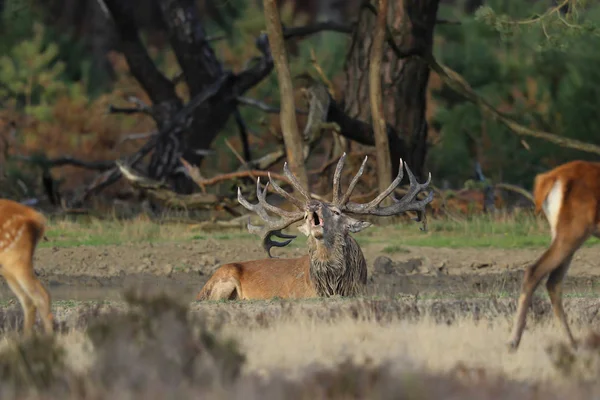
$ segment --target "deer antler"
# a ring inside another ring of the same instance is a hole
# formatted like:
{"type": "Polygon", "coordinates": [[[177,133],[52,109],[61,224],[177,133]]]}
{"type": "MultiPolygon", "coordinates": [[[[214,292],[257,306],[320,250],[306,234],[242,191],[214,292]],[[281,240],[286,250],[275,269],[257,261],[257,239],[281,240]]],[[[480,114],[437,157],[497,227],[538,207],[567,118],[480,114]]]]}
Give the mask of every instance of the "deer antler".
{"type": "Polygon", "coordinates": [[[311,200],[311,196],[307,190],[301,186],[300,182],[297,179],[291,172],[288,167],[288,166],[287,162],[285,162],[283,167],[283,171],[286,177],[287,177],[294,188],[296,190],[305,198],[306,202],[308,202],[311,200]]]}
{"type": "Polygon", "coordinates": [[[352,193],[355,188],[358,181],[364,172],[364,170],[368,157],[366,155],[357,173],[351,181],[348,188],[346,192],[342,198],[340,198],[341,192],[341,185],[340,181],[341,177],[341,172],[345,163],[346,155],[345,151],[340,158],[337,165],[334,173],[333,182],[334,189],[333,192],[333,203],[339,207],[343,207],[348,201],[352,193]]]}
{"type": "Polygon", "coordinates": [[[379,204],[395,190],[402,180],[404,163],[400,158],[399,172],[397,176],[387,189],[370,202],[365,204],[359,204],[349,201],[350,196],[363,172],[368,157],[366,156],[359,170],[352,180],[344,196],[340,198],[340,176],[345,160],[346,154],[344,153],[338,162],[334,175],[334,188],[333,201],[341,210],[356,214],[364,214],[380,216],[387,216],[396,215],[408,211],[416,211],[420,213],[416,220],[421,221],[421,215],[424,214],[425,206],[433,200],[433,191],[429,191],[428,195],[425,199],[419,200],[415,200],[416,196],[421,192],[426,190],[431,180],[431,174],[429,174],[428,180],[423,183],[418,183],[407,164],[406,166],[410,186],[407,194],[398,201],[392,194],[393,204],[385,207],[379,207],[379,204]]]}
{"type": "MultiPolygon", "coordinates": [[[[303,210],[305,205],[278,186],[269,176],[269,181],[265,186],[264,190],[261,190],[260,181],[260,176],[257,180],[257,186],[256,191],[258,200],[258,204],[251,204],[242,196],[240,188],[238,186],[238,202],[247,209],[254,212],[260,216],[262,220],[267,223],[263,226],[258,226],[248,223],[248,228],[249,232],[261,236],[263,243],[263,247],[271,259],[270,249],[273,247],[283,247],[289,244],[296,236],[282,233],[281,230],[298,221],[302,220],[306,214],[303,210]],[[281,209],[270,204],[266,200],[266,196],[269,184],[270,183],[276,191],[295,205],[303,211],[292,212],[281,209]],[[271,239],[272,236],[287,240],[280,242],[271,239]],[[267,211],[280,216],[280,220],[269,215],[267,211]]],[[[286,164],[284,167],[284,171],[289,178],[294,178],[289,171],[286,164]]],[[[291,179],[292,184],[300,184],[291,179]]]]}

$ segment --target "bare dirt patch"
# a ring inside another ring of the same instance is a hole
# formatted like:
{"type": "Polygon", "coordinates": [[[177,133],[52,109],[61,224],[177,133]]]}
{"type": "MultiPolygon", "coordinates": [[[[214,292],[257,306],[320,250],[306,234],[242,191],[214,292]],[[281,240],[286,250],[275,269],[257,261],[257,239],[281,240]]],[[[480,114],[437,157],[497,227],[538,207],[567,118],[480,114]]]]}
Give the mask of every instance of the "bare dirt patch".
{"type": "MultiPolygon", "coordinates": [[[[50,288],[54,299],[104,300],[117,298],[122,289],[131,286],[145,286],[162,289],[192,299],[217,266],[228,262],[264,258],[265,254],[255,239],[204,239],[183,242],[151,243],[119,245],[39,248],[35,260],[36,271],[50,288]]],[[[362,245],[369,267],[369,294],[392,296],[404,294],[453,297],[485,296],[491,294],[514,295],[518,289],[524,268],[542,254],[544,248],[528,249],[446,248],[404,247],[398,253],[384,254],[385,243],[368,243],[362,245]]],[[[565,282],[565,293],[593,294],[598,291],[598,280],[595,270],[599,247],[586,247],[577,252],[565,282]]],[[[304,247],[277,249],[278,257],[296,257],[304,254],[304,247]]],[[[12,296],[3,281],[0,293],[4,298],[12,296]]]]}

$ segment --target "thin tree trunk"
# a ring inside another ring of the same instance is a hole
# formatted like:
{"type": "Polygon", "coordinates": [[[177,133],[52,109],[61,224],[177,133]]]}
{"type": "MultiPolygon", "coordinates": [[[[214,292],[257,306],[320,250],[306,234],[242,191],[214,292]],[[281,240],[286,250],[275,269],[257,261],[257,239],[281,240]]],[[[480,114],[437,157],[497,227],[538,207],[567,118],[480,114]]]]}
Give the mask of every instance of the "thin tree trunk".
{"type": "Polygon", "coordinates": [[[291,169],[303,186],[309,189],[307,176],[304,164],[302,140],[299,132],[296,118],[295,105],[292,82],[284,44],[282,27],[277,7],[275,0],[264,0],[264,9],[268,38],[277,74],[280,93],[281,105],[280,117],[283,137],[286,149],[287,157],[291,169]]]}
{"type": "Polygon", "coordinates": [[[372,48],[371,53],[369,69],[369,90],[372,120],[374,132],[377,158],[378,186],[381,192],[386,190],[392,180],[391,163],[386,125],[382,102],[381,79],[381,66],[387,21],[388,0],[379,0],[379,7],[372,48]]]}

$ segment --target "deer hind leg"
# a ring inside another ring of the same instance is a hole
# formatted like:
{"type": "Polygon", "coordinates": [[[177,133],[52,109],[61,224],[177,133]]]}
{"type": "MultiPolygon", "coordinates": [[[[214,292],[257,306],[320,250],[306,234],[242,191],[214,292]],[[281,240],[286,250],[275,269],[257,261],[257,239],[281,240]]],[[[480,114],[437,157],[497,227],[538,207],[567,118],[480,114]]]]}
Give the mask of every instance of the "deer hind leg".
{"type": "MultiPolygon", "coordinates": [[[[511,336],[508,345],[511,350],[517,350],[526,324],[526,317],[528,309],[531,304],[532,297],[535,290],[543,278],[550,273],[554,275],[550,283],[552,306],[561,302],[560,285],[556,291],[557,282],[561,282],[570,264],[570,260],[573,254],[590,235],[585,230],[585,225],[575,223],[579,221],[573,221],[572,227],[582,226],[580,231],[573,230],[567,231],[560,231],[566,233],[558,233],[555,239],[550,246],[536,262],[526,269],[520,293],[516,315],[511,336]]],[[[555,313],[559,312],[564,316],[561,303],[559,310],[554,310],[555,313]]],[[[570,227],[562,227],[566,229],[570,227]]]]}
{"type": "Polygon", "coordinates": [[[222,278],[212,282],[209,280],[198,294],[196,300],[200,301],[207,300],[234,300],[240,298],[242,294],[239,280],[234,277],[230,277],[228,278],[222,278]]]}
{"type": "Polygon", "coordinates": [[[32,334],[34,323],[35,323],[36,309],[34,302],[22,288],[16,278],[11,275],[7,274],[4,276],[11,290],[17,297],[23,310],[24,316],[23,330],[26,336],[32,334]]]}
{"type": "Polygon", "coordinates": [[[230,278],[230,279],[217,282],[213,286],[209,296],[209,300],[234,300],[240,297],[241,293],[239,289],[239,283],[236,279],[230,278]]]}
{"type": "Polygon", "coordinates": [[[562,303],[562,281],[568,270],[572,259],[572,255],[567,257],[559,267],[550,273],[546,286],[555,316],[573,348],[577,348],[577,344],[573,336],[569,327],[562,303]]]}
{"type": "Polygon", "coordinates": [[[17,278],[19,284],[21,288],[29,297],[35,306],[39,314],[43,324],[45,332],[48,334],[53,333],[53,316],[51,312],[50,302],[50,296],[48,292],[39,280],[34,274],[33,269],[26,269],[17,278]]]}

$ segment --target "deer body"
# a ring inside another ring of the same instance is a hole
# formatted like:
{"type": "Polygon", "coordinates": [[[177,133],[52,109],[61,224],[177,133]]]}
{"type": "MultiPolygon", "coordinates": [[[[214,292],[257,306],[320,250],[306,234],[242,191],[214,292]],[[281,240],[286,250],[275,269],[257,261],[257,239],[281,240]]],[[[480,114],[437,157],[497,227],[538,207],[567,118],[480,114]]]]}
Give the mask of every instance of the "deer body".
{"type": "Polygon", "coordinates": [[[225,264],[218,268],[204,286],[197,296],[195,300],[223,300],[269,299],[274,297],[289,298],[304,298],[317,296],[310,279],[309,274],[310,258],[306,255],[300,258],[288,259],[274,259],[269,262],[262,260],[254,260],[241,263],[233,263],[225,264]]]}
{"type": "Polygon", "coordinates": [[[347,236],[341,252],[337,251],[331,253],[314,240],[309,239],[309,255],[290,259],[267,259],[225,264],[220,267],[207,282],[197,296],[195,300],[205,300],[268,299],[276,297],[283,298],[306,298],[335,295],[350,296],[360,294],[367,281],[367,265],[360,247],[352,237],[347,236]],[[355,264],[359,268],[352,268],[355,264]]]}
{"type": "Polygon", "coordinates": [[[33,256],[38,242],[43,236],[45,228],[45,219],[43,215],[29,207],[7,199],[0,199],[0,274],[4,277],[13,293],[17,296],[24,313],[24,330],[27,335],[32,332],[37,310],[42,320],[44,329],[48,334],[53,331],[52,321],[53,317],[50,308],[50,296],[35,274],[33,266],[33,256]]]}
{"type": "Polygon", "coordinates": [[[537,175],[534,182],[534,195],[536,212],[543,211],[551,230],[551,244],[538,260],[526,269],[521,289],[512,333],[508,345],[513,350],[518,348],[525,327],[527,311],[531,303],[533,293],[543,278],[548,275],[546,286],[555,317],[572,346],[576,348],[576,342],[570,330],[562,304],[562,282],[569,268],[573,255],[590,236],[600,237],[600,162],[573,161],[557,167],[545,173],[537,175]]]}
{"type": "Polygon", "coordinates": [[[392,193],[403,177],[403,165],[401,161],[399,174],[388,189],[367,204],[357,204],[349,201],[349,197],[364,169],[366,158],[343,196],[340,190],[340,175],[346,155],[344,154],[338,163],[334,176],[334,193],[332,203],[312,199],[306,190],[302,188],[285,163],[284,172],[294,187],[305,198],[304,203],[286,192],[271,180],[262,191],[259,180],[257,184],[258,204],[249,204],[238,189],[238,201],[246,208],[257,213],[267,224],[263,227],[248,225],[250,232],[261,235],[264,247],[270,257],[271,246],[282,247],[290,243],[295,236],[282,234],[281,230],[296,222],[305,221],[298,229],[307,236],[308,254],[300,258],[286,259],[275,259],[271,258],[226,264],[218,268],[197,295],[196,300],[268,299],[275,297],[288,298],[327,297],[336,295],[351,296],[361,294],[367,283],[367,264],[359,244],[349,235],[370,227],[370,223],[352,218],[344,213],[365,214],[383,216],[395,215],[409,210],[422,211],[433,198],[432,191],[424,200],[415,200],[418,193],[426,188],[430,181],[418,185],[407,166],[411,187],[408,193],[400,200],[394,200],[392,206],[378,207],[382,200],[392,193]],[[267,204],[266,194],[270,183],[275,191],[294,204],[301,211],[289,212],[267,204]],[[271,236],[288,239],[283,242],[272,241],[271,236]],[[282,217],[277,219],[269,215],[267,211],[282,217]]]}

